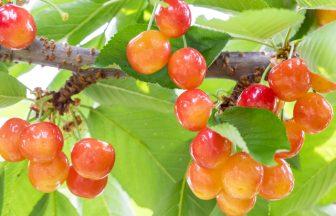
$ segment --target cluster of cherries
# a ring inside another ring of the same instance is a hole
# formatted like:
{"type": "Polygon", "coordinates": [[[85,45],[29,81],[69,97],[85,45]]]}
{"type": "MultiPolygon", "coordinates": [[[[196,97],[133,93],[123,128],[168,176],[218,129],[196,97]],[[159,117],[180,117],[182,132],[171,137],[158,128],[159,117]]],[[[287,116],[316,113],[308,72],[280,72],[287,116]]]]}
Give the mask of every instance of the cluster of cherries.
{"type": "Polygon", "coordinates": [[[81,140],[74,145],[71,154],[72,165],[70,166],[67,157],[62,151],[64,142],[62,133],[58,126],[50,122],[42,122],[31,124],[24,120],[17,118],[11,118],[0,129],[0,154],[5,161],[14,162],[18,162],[26,159],[29,160],[28,169],[28,174],[31,184],[38,190],[45,193],[56,191],[65,180],[69,189],[72,193],[80,197],[89,198],[93,198],[101,194],[107,184],[108,176],[114,165],[115,157],[115,153],[112,146],[104,142],[91,138],[86,138],[81,140]]]}

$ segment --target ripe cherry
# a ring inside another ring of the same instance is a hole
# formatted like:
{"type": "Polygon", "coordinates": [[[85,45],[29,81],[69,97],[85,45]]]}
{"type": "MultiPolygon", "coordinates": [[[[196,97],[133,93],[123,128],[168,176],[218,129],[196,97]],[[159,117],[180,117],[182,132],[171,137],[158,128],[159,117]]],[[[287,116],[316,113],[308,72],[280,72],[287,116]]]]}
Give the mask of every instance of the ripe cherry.
{"type": "Polygon", "coordinates": [[[199,199],[208,200],[215,198],[220,191],[222,186],[221,185],[220,170],[212,169],[206,169],[199,166],[195,163],[193,162],[189,167],[187,173],[187,181],[189,186],[192,191],[199,199]]]}
{"type": "Polygon", "coordinates": [[[228,215],[234,216],[243,215],[247,214],[254,206],[256,202],[256,196],[255,196],[250,199],[237,199],[232,197],[224,191],[220,191],[222,192],[217,196],[217,203],[222,212],[228,215]]]}
{"type": "Polygon", "coordinates": [[[0,132],[0,154],[6,161],[15,162],[23,160],[24,158],[20,151],[20,136],[24,129],[25,130],[29,125],[29,123],[21,119],[17,118],[12,118],[5,122],[5,124],[1,127],[0,132]]]}
{"type": "Polygon", "coordinates": [[[69,170],[69,166],[67,158],[63,152],[59,152],[57,156],[50,162],[46,163],[38,163],[31,161],[29,162],[28,171],[29,179],[33,186],[38,190],[45,193],[49,193],[55,191],[67,178],[69,170]]]}
{"type": "Polygon", "coordinates": [[[271,88],[274,92],[278,98],[284,101],[294,101],[304,96],[310,88],[310,72],[302,59],[297,58],[293,58],[284,61],[273,68],[270,72],[268,76],[268,81],[271,88]]]}
{"type": "Polygon", "coordinates": [[[239,152],[232,156],[227,159],[223,166],[223,178],[222,176],[223,184],[223,188],[227,194],[235,198],[240,199],[250,199],[257,195],[260,189],[262,183],[263,173],[263,166],[252,158],[249,154],[243,152],[239,152]]]}
{"type": "Polygon", "coordinates": [[[217,167],[221,165],[229,156],[231,152],[231,148],[232,144],[229,140],[223,137],[219,134],[207,128],[203,128],[205,129],[201,130],[192,142],[190,147],[190,151],[195,163],[205,168],[212,169],[217,167]]]}
{"type": "Polygon", "coordinates": [[[310,74],[311,78],[311,82],[312,88],[316,91],[320,93],[328,93],[336,90],[336,83],[333,82],[320,75],[313,73],[310,74]]]}
{"type": "Polygon", "coordinates": [[[287,151],[279,152],[275,154],[275,158],[280,158],[284,159],[293,157],[298,154],[302,147],[304,142],[304,131],[303,131],[301,126],[292,119],[293,120],[288,120],[284,122],[286,130],[286,134],[291,146],[290,151],[287,151]]]}
{"type": "Polygon", "coordinates": [[[167,36],[168,37],[177,38],[185,34],[189,28],[191,24],[191,12],[188,5],[183,1],[181,0],[166,0],[164,1],[170,5],[166,7],[161,6],[159,10],[156,14],[156,22],[161,32],[167,36]]]}
{"type": "Polygon", "coordinates": [[[206,62],[204,58],[200,52],[195,49],[191,48],[182,48],[174,53],[171,57],[168,64],[168,72],[170,77],[177,86],[183,89],[187,89],[189,90],[197,88],[202,83],[206,73],[207,67],[206,62]]]}
{"type": "Polygon", "coordinates": [[[282,160],[276,160],[278,161],[278,165],[273,167],[269,167],[265,166],[264,169],[264,176],[262,185],[260,191],[259,195],[265,199],[268,200],[278,200],[283,198],[290,194],[290,193],[293,189],[294,185],[294,178],[290,167],[285,161],[281,159],[282,160]]]}
{"type": "Polygon", "coordinates": [[[34,162],[48,162],[54,159],[61,150],[63,146],[63,137],[62,133],[59,128],[55,124],[48,122],[37,123],[33,124],[26,128],[21,135],[21,146],[20,150],[23,155],[28,159],[34,162]]]}
{"type": "Polygon", "coordinates": [[[101,194],[106,186],[108,178],[108,176],[102,179],[98,180],[94,180],[85,178],[79,175],[71,165],[69,172],[69,174],[67,180],[67,185],[70,191],[75,195],[80,197],[87,198],[91,199],[96,197],[101,194]]]}
{"type": "Polygon", "coordinates": [[[295,105],[293,114],[294,116],[294,120],[299,124],[300,124],[303,129],[306,133],[313,134],[320,132],[326,128],[329,124],[333,117],[333,109],[329,102],[320,95],[315,93],[307,93],[306,95],[298,100],[295,105]]]}
{"type": "Polygon", "coordinates": [[[186,91],[179,96],[176,101],[175,106],[175,113],[179,121],[184,128],[193,131],[198,131],[206,127],[208,121],[210,117],[213,106],[213,104],[208,95],[202,91],[197,89],[193,89],[195,90],[190,90],[186,91]]]}
{"type": "Polygon", "coordinates": [[[323,26],[327,24],[336,20],[336,11],[334,10],[317,10],[316,12],[317,24],[318,22],[319,26],[323,26]]]}
{"type": "Polygon", "coordinates": [[[274,93],[272,89],[266,86],[259,84],[252,84],[243,91],[239,97],[237,101],[237,105],[239,106],[246,107],[252,107],[266,109],[270,110],[271,112],[275,112],[277,107],[277,98],[274,93]]]}
{"type": "Polygon", "coordinates": [[[160,32],[155,30],[148,30],[150,31],[145,31],[140,34],[131,40],[127,46],[126,52],[128,61],[132,68],[139,73],[144,74],[152,74],[158,71],[164,67],[168,62],[171,50],[170,43],[167,37],[160,32]]]}
{"type": "Polygon", "coordinates": [[[71,153],[71,157],[74,169],[82,176],[86,178],[93,179],[101,179],[108,175],[112,169],[114,165],[115,159],[115,152],[112,146],[107,143],[91,138],[85,138],[76,143],[71,153]]]}
{"type": "Polygon", "coordinates": [[[36,25],[34,19],[28,11],[18,6],[12,4],[8,4],[0,7],[0,44],[5,47],[11,49],[21,49],[25,48],[31,44],[34,40],[36,36],[36,25]]]}

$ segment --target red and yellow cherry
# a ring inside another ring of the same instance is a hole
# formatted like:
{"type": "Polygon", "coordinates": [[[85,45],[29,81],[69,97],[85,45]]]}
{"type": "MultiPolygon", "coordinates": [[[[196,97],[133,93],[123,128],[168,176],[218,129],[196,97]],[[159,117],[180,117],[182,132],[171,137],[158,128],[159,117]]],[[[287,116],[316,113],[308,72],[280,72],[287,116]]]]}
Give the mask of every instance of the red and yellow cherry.
{"type": "Polygon", "coordinates": [[[20,137],[21,141],[20,152],[29,160],[35,162],[40,162],[40,163],[52,161],[58,154],[61,150],[63,146],[63,137],[62,133],[59,128],[55,124],[48,122],[43,122],[37,123],[31,125],[24,130],[20,137]]]}
{"type": "Polygon", "coordinates": [[[333,117],[333,108],[325,98],[320,95],[316,93],[307,93],[306,95],[298,100],[297,101],[294,107],[293,116],[294,114],[294,119],[303,129],[306,133],[313,134],[320,132],[326,128],[329,124],[333,117]]]}
{"type": "Polygon", "coordinates": [[[202,91],[197,89],[193,89],[195,90],[190,90],[186,91],[179,96],[176,101],[175,106],[175,113],[179,121],[184,128],[193,131],[199,131],[204,128],[205,128],[210,117],[212,109],[214,105],[208,95],[202,91]]]}
{"type": "Polygon", "coordinates": [[[199,199],[208,200],[215,198],[222,188],[220,174],[220,169],[206,169],[199,166],[195,163],[193,162],[189,167],[187,173],[187,182],[191,190],[199,199]]]}
{"type": "Polygon", "coordinates": [[[126,52],[128,61],[132,68],[136,71],[141,74],[152,74],[158,71],[164,67],[168,62],[171,50],[169,39],[164,35],[160,32],[156,30],[148,30],[150,31],[145,31],[141,33],[130,41],[127,46],[126,52]]]}
{"type": "Polygon", "coordinates": [[[44,163],[37,163],[30,160],[28,168],[28,173],[29,179],[33,186],[38,190],[45,193],[49,193],[55,191],[67,178],[69,170],[69,166],[67,158],[63,152],[59,152],[57,156],[50,162],[44,163]]]}
{"type": "Polygon", "coordinates": [[[237,101],[237,105],[243,107],[250,107],[266,109],[272,111],[270,112],[275,112],[277,107],[277,98],[274,93],[272,89],[266,86],[259,84],[252,84],[243,91],[239,97],[237,101]]]}
{"type": "Polygon", "coordinates": [[[223,166],[222,178],[223,188],[227,194],[235,198],[240,199],[250,199],[257,195],[260,189],[262,183],[263,175],[263,166],[252,158],[249,154],[243,152],[239,152],[229,157],[226,161],[223,166]]]}
{"type": "Polygon", "coordinates": [[[279,152],[275,154],[275,158],[280,158],[284,159],[293,157],[298,154],[302,147],[304,142],[304,131],[303,131],[301,126],[292,119],[284,122],[286,130],[286,134],[291,146],[290,151],[287,151],[279,152]]]}
{"type": "Polygon", "coordinates": [[[279,99],[289,102],[290,101],[294,101],[302,97],[306,94],[310,87],[310,72],[302,59],[298,58],[293,58],[284,61],[273,68],[270,72],[268,76],[268,81],[271,88],[279,99]]]}
{"type": "Polygon", "coordinates": [[[107,176],[102,179],[96,180],[85,178],[79,175],[71,165],[69,172],[69,174],[67,180],[67,184],[68,188],[74,195],[85,198],[92,199],[96,197],[101,194],[106,186],[108,180],[108,176],[107,176]]]}
{"type": "Polygon", "coordinates": [[[36,25],[34,19],[30,13],[25,9],[12,4],[8,4],[0,7],[0,44],[5,47],[11,49],[22,49],[28,47],[34,40],[36,36],[36,25]]]}
{"type": "Polygon", "coordinates": [[[173,54],[169,60],[168,67],[168,72],[170,77],[175,84],[179,87],[183,89],[187,89],[189,90],[194,89],[201,85],[205,76],[207,68],[206,62],[204,58],[200,52],[195,49],[191,48],[183,48],[178,50],[173,54]]]}
{"type": "Polygon", "coordinates": [[[336,20],[336,11],[334,10],[317,10],[316,12],[317,24],[318,22],[319,26],[323,26],[327,24],[336,20]]]}
{"type": "Polygon", "coordinates": [[[255,196],[250,199],[237,199],[233,197],[232,197],[224,191],[221,191],[219,195],[217,197],[217,202],[218,206],[221,210],[221,211],[227,215],[234,216],[238,216],[247,214],[254,206],[256,202],[256,196],[255,196]]]}
{"type": "Polygon", "coordinates": [[[192,142],[190,147],[190,151],[195,163],[204,168],[213,169],[218,167],[225,162],[226,159],[230,156],[232,143],[227,139],[223,137],[219,134],[207,128],[205,128],[199,132],[192,142]]]}
{"type": "Polygon", "coordinates": [[[271,167],[264,166],[264,176],[262,185],[260,191],[259,195],[265,199],[268,200],[278,200],[283,198],[289,195],[293,189],[294,185],[294,178],[290,167],[285,160],[281,159],[277,160],[278,164],[277,166],[271,167]]]}
{"type": "Polygon", "coordinates": [[[328,93],[336,90],[336,83],[333,82],[320,75],[313,73],[310,74],[311,80],[311,82],[312,88],[316,91],[320,93],[328,93]]]}
{"type": "Polygon", "coordinates": [[[12,162],[16,162],[19,161],[24,160],[24,156],[21,154],[20,149],[20,136],[23,131],[29,126],[29,123],[24,120],[17,118],[12,118],[7,121],[3,125],[0,130],[0,154],[3,158],[4,160],[12,162]]]}
{"type": "Polygon", "coordinates": [[[101,179],[107,176],[112,169],[114,165],[115,159],[115,152],[113,147],[107,143],[91,138],[85,138],[76,143],[71,153],[71,157],[73,166],[76,171],[82,176],[86,178],[93,179],[98,180],[96,179],[101,179]]]}
{"type": "Polygon", "coordinates": [[[157,25],[162,33],[168,37],[175,38],[181,37],[183,35],[187,32],[190,27],[191,23],[191,12],[188,5],[183,1],[181,0],[166,0],[164,1],[170,5],[166,7],[161,6],[155,17],[157,25]]]}

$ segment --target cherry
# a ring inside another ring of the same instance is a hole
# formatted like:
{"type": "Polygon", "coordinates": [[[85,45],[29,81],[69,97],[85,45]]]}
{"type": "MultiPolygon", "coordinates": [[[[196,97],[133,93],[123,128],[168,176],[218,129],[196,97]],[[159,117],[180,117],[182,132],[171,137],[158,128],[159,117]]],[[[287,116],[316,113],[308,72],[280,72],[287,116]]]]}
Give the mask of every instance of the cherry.
{"type": "Polygon", "coordinates": [[[275,93],[278,98],[284,101],[294,101],[301,97],[303,97],[310,87],[310,72],[302,59],[297,58],[293,58],[284,61],[273,68],[270,72],[268,76],[268,81],[271,88],[275,93]]]}
{"type": "Polygon", "coordinates": [[[42,122],[33,124],[26,128],[21,135],[21,146],[20,150],[23,155],[28,159],[34,162],[48,162],[54,159],[61,150],[63,146],[63,137],[62,133],[58,127],[54,124],[49,122],[42,122]]]}
{"type": "Polygon", "coordinates": [[[276,160],[278,161],[278,165],[273,167],[269,167],[265,166],[264,169],[264,176],[262,185],[260,191],[260,196],[267,200],[278,200],[283,198],[290,194],[293,189],[294,185],[294,178],[291,170],[289,165],[283,160],[282,159],[280,160],[276,160]]]}
{"type": "Polygon", "coordinates": [[[222,178],[223,182],[223,188],[227,194],[235,198],[240,199],[250,199],[257,195],[260,189],[262,183],[263,173],[263,166],[252,158],[249,154],[243,152],[239,152],[234,155],[229,157],[223,166],[222,178]]]}
{"type": "Polygon", "coordinates": [[[18,6],[12,4],[8,4],[0,7],[0,44],[5,47],[11,49],[21,49],[25,48],[31,44],[34,40],[36,36],[36,25],[34,19],[28,11],[18,6]]]}
{"type": "Polygon", "coordinates": [[[202,83],[206,73],[207,67],[206,62],[204,58],[200,52],[195,49],[191,48],[182,48],[174,53],[171,57],[168,64],[168,72],[170,77],[177,86],[181,88],[190,90],[198,87],[202,83]]]}
{"type": "Polygon", "coordinates": [[[101,194],[106,186],[108,178],[108,176],[99,180],[94,180],[86,178],[83,177],[78,174],[72,166],[71,165],[69,172],[69,174],[67,180],[67,185],[70,191],[75,195],[80,197],[87,198],[91,199],[96,197],[101,194]]]}
{"type": "Polygon", "coordinates": [[[336,90],[336,83],[333,82],[320,75],[313,73],[310,74],[311,80],[311,84],[313,89],[318,92],[321,93],[328,93],[336,90]]]}
{"type": "Polygon", "coordinates": [[[195,90],[190,90],[186,91],[179,96],[176,101],[175,106],[175,113],[179,121],[184,128],[193,131],[198,131],[206,127],[208,121],[210,117],[213,106],[213,104],[208,95],[202,91],[197,89],[193,89],[195,90]]]}
{"type": "Polygon", "coordinates": [[[237,105],[243,107],[252,107],[266,109],[272,111],[270,112],[275,112],[277,107],[277,99],[274,93],[271,88],[268,87],[260,84],[252,84],[243,91],[239,97],[237,101],[237,105]]]}
{"type": "Polygon", "coordinates": [[[221,165],[229,156],[231,152],[231,148],[232,144],[229,140],[223,137],[217,133],[207,128],[202,129],[191,143],[190,150],[191,154],[195,162],[200,166],[211,169],[215,168],[221,165]]]}
{"type": "Polygon", "coordinates": [[[93,179],[101,179],[108,175],[112,169],[114,165],[115,159],[115,152],[112,146],[107,143],[91,138],[85,138],[76,143],[71,153],[71,157],[74,169],[82,176],[86,178],[93,179]]]}
{"type": "Polygon", "coordinates": [[[69,166],[67,158],[63,152],[59,152],[57,156],[50,162],[46,163],[38,163],[31,161],[29,162],[28,171],[29,179],[33,186],[38,190],[45,193],[49,193],[55,191],[66,179],[68,175],[69,170],[69,166]]]}
{"type": "Polygon", "coordinates": [[[286,134],[290,143],[291,146],[290,151],[287,151],[279,152],[275,154],[275,158],[282,158],[284,159],[293,157],[298,154],[302,147],[304,142],[304,132],[299,124],[297,123],[292,119],[293,120],[288,120],[284,122],[286,130],[286,134]]]}
{"type": "Polygon", "coordinates": [[[293,113],[295,121],[300,124],[303,129],[306,133],[313,134],[320,132],[326,128],[329,124],[333,117],[333,109],[329,102],[320,95],[315,93],[307,93],[306,95],[298,100],[297,101],[294,107],[294,111],[293,113]]]}
{"type": "Polygon", "coordinates": [[[226,214],[227,215],[236,216],[240,215],[244,215],[250,211],[254,206],[256,202],[256,196],[255,196],[250,199],[237,199],[232,197],[224,191],[220,191],[222,192],[217,196],[217,203],[222,212],[226,214]]]}
{"type": "Polygon", "coordinates": [[[132,68],[139,73],[144,74],[152,74],[158,71],[164,67],[168,62],[171,50],[170,43],[167,37],[160,32],[155,30],[148,30],[150,31],[145,31],[140,34],[131,40],[127,46],[126,52],[128,61],[132,68]]]}
{"type": "Polygon", "coordinates": [[[215,198],[220,191],[222,186],[221,187],[220,174],[220,170],[212,169],[206,169],[199,166],[195,163],[193,162],[189,167],[187,173],[187,181],[189,186],[192,191],[199,199],[208,200],[215,198]]]}
{"type": "Polygon", "coordinates": [[[5,122],[5,124],[1,127],[0,132],[0,154],[6,161],[15,162],[23,160],[24,158],[20,151],[20,136],[24,129],[25,130],[29,125],[29,123],[21,119],[17,118],[12,118],[5,122]]]}
{"type": "Polygon", "coordinates": [[[168,37],[177,38],[185,34],[190,27],[191,23],[191,12],[188,5],[183,1],[181,0],[166,0],[164,1],[170,5],[167,7],[163,7],[161,6],[159,10],[156,14],[156,22],[161,32],[167,36],[168,37]]]}
{"type": "Polygon", "coordinates": [[[323,26],[327,24],[336,20],[336,11],[332,10],[317,10],[316,12],[317,24],[318,22],[319,26],[323,26]]]}

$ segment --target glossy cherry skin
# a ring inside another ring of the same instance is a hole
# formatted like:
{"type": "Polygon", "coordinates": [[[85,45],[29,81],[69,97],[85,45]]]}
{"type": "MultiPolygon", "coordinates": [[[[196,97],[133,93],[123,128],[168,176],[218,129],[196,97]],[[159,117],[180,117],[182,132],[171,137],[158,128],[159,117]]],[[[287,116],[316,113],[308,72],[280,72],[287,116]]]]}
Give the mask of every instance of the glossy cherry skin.
{"type": "Polygon", "coordinates": [[[279,99],[289,102],[290,101],[294,101],[302,97],[306,94],[310,87],[310,72],[302,59],[298,58],[293,58],[284,61],[273,68],[270,72],[268,76],[268,81],[271,88],[279,99]]]}
{"type": "Polygon", "coordinates": [[[312,73],[310,74],[311,78],[311,82],[312,88],[316,91],[320,93],[328,93],[332,92],[336,90],[336,83],[333,82],[318,74],[312,73]]]}
{"type": "Polygon", "coordinates": [[[183,48],[176,51],[171,57],[168,64],[168,72],[170,77],[175,84],[180,88],[189,90],[194,89],[201,85],[204,79],[206,73],[207,67],[206,62],[204,58],[200,52],[195,49],[191,48],[183,48]]]}
{"type": "Polygon", "coordinates": [[[167,7],[160,6],[160,7],[155,17],[157,25],[162,33],[166,35],[167,37],[176,38],[180,37],[186,33],[190,27],[192,18],[191,17],[191,12],[188,5],[183,1],[181,0],[166,0],[164,1],[170,5],[167,7]]]}
{"type": "Polygon", "coordinates": [[[96,197],[101,194],[106,186],[108,180],[108,176],[105,177],[99,180],[96,180],[85,178],[79,175],[71,165],[69,172],[69,174],[67,180],[67,184],[68,188],[74,195],[85,198],[92,199],[96,197]]]}
{"type": "Polygon", "coordinates": [[[252,158],[249,154],[243,152],[239,152],[232,156],[227,159],[223,166],[222,178],[223,188],[227,194],[235,198],[240,199],[250,199],[257,195],[260,189],[262,183],[263,175],[263,166],[252,158]]]}
{"type": "Polygon", "coordinates": [[[316,13],[317,23],[321,26],[323,26],[327,24],[336,20],[336,11],[334,10],[317,10],[316,13]]]}
{"type": "Polygon", "coordinates": [[[46,163],[38,163],[30,161],[29,163],[28,170],[29,179],[33,186],[38,190],[45,193],[49,193],[55,191],[67,178],[69,170],[69,164],[67,158],[63,152],[59,152],[57,156],[50,162],[46,163]]]}
{"type": "Polygon", "coordinates": [[[204,168],[213,169],[218,167],[225,162],[228,157],[230,156],[231,152],[232,143],[230,141],[214,131],[213,131],[208,128],[205,128],[199,132],[192,142],[190,147],[190,151],[195,163],[204,168]]]}
{"type": "Polygon", "coordinates": [[[40,163],[52,161],[62,149],[63,145],[63,137],[62,133],[58,127],[58,126],[52,123],[48,122],[42,122],[36,123],[31,125],[24,130],[20,137],[21,141],[20,152],[29,160],[35,162],[40,162],[40,163]]]}
{"type": "Polygon", "coordinates": [[[222,186],[221,185],[221,180],[220,175],[221,173],[219,169],[206,169],[199,166],[195,163],[193,162],[189,167],[187,173],[187,182],[191,190],[199,199],[208,200],[215,198],[220,191],[222,186]]]}
{"type": "Polygon", "coordinates": [[[306,95],[298,100],[297,101],[294,107],[294,111],[293,113],[295,121],[300,124],[303,129],[306,133],[313,134],[320,132],[326,128],[329,124],[333,117],[333,108],[325,98],[318,94],[314,93],[307,93],[306,95]]]}
{"type": "Polygon", "coordinates": [[[12,4],[8,4],[0,7],[0,44],[5,47],[11,49],[21,49],[25,48],[31,44],[34,40],[36,36],[36,25],[34,19],[28,11],[21,7],[12,4]]]}
{"type": "Polygon", "coordinates": [[[265,199],[268,200],[277,200],[282,199],[290,194],[294,187],[294,178],[290,167],[285,160],[276,160],[278,161],[278,165],[273,167],[270,167],[264,166],[264,176],[262,185],[260,191],[259,195],[265,199]]]}
{"type": "Polygon", "coordinates": [[[81,140],[75,144],[71,153],[71,157],[74,169],[82,176],[86,178],[93,179],[101,179],[107,176],[112,169],[114,165],[115,159],[115,152],[113,147],[107,143],[91,138],[86,138],[81,140]]]}
{"type": "Polygon", "coordinates": [[[227,215],[234,216],[238,216],[247,214],[254,206],[256,202],[256,196],[250,199],[237,199],[232,197],[224,191],[220,191],[222,192],[217,196],[217,203],[222,212],[226,214],[227,215]]]}
{"type": "Polygon", "coordinates": [[[134,70],[141,74],[152,74],[157,72],[165,66],[168,62],[171,50],[169,39],[160,32],[155,30],[148,30],[150,31],[145,31],[141,33],[130,41],[127,46],[126,50],[128,62],[134,70]]]}
{"type": "Polygon", "coordinates": [[[175,113],[179,121],[184,128],[188,130],[195,131],[199,131],[204,128],[205,128],[210,117],[212,109],[214,105],[208,95],[202,91],[197,89],[193,89],[195,90],[190,90],[186,91],[179,96],[176,101],[175,106],[175,113]]]}
{"type": "Polygon", "coordinates": [[[259,108],[266,109],[272,112],[275,112],[277,107],[277,98],[274,93],[272,89],[266,86],[259,84],[252,84],[243,91],[239,97],[237,101],[237,105],[242,107],[246,107],[259,108]]]}
{"type": "Polygon", "coordinates": [[[20,136],[23,131],[29,126],[29,123],[24,120],[17,118],[12,118],[7,121],[3,125],[0,130],[0,154],[6,161],[13,162],[24,160],[24,156],[21,154],[20,149],[20,136]]]}
{"type": "Polygon", "coordinates": [[[292,119],[284,122],[286,130],[286,134],[291,146],[290,151],[287,151],[279,152],[275,154],[275,158],[280,158],[285,159],[293,157],[298,154],[302,147],[303,146],[305,134],[301,126],[292,119]]]}

